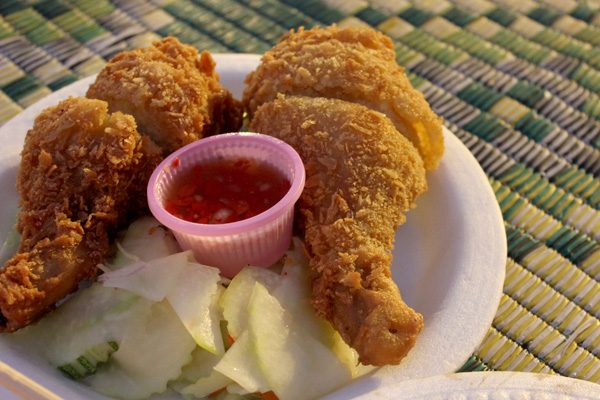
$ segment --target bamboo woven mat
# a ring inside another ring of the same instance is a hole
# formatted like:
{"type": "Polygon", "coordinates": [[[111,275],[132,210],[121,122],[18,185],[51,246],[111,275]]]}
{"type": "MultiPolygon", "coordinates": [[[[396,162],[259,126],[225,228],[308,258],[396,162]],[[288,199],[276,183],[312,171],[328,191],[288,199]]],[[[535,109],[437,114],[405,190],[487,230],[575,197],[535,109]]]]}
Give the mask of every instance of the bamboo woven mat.
{"type": "Polygon", "coordinates": [[[413,85],[423,92],[436,112],[444,117],[445,123],[473,153],[485,170],[503,212],[508,244],[505,287],[498,312],[485,340],[461,370],[501,370],[555,373],[600,383],[600,147],[600,1],[548,0],[458,0],[452,1],[322,0],[0,0],[0,125],[49,93],[100,70],[108,59],[123,50],[146,46],[156,39],[168,35],[212,52],[264,53],[289,29],[319,25],[370,25],[389,35],[395,42],[398,62],[405,66],[413,85]]]}

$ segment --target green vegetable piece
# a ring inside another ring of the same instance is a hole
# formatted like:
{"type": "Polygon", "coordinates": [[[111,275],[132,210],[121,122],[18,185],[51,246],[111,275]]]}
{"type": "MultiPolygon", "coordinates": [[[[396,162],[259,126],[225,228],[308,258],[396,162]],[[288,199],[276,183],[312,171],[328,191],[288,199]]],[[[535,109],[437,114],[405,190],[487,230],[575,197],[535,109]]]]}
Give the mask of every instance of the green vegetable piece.
{"type": "Polygon", "coordinates": [[[234,277],[225,292],[221,298],[220,302],[225,320],[228,322],[227,328],[231,337],[237,340],[246,327],[247,321],[247,308],[255,283],[259,282],[269,290],[275,287],[281,278],[279,275],[270,270],[251,266],[247,266],[234,277]]]}
{"type": "Polygon", "coordinates": [[[95,390],[105,395],[122,399],[141,399],[150,397],[153,393],[163,393],[167,388],[167,384],[179,376],[184,365],[188,364],[192,358],[192,352],[196,347],[196,343],[171,307],[167,300],[158,303],[154,303],[151,308],[151,313],[144,319],[140,320],[135,324],[130,324],[125,335],[119,344],[119,350],[113,353],[110,361],[99,367],[97,373],[82,380],[95,390]]]}
{"type": "Polygon", "coordinates": [[[282,306],[274,296],[270,295],[265,287],[256,283],[248,308],[248,330],[251,344],[255,353],[256,363],[269,386],[279,398],[293,400],[306,400],[320,397],[337,389],[345,384],[349,383],[352,377],[351,372],[347,365],[341,362],[334,352],[305,332],[302,328],[282,306]]]}

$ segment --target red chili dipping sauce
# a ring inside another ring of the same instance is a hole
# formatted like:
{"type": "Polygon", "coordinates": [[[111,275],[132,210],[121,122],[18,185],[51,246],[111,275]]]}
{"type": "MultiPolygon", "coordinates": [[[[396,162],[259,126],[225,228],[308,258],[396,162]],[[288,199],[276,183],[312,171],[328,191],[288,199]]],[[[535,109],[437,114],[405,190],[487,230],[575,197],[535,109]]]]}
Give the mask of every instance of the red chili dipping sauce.
{"type": "Polygon", "coordinates": [[[290,189],[291,185],[288,179],[277,169],[263,162],[247,158],[219,160],[195,166],[187,173],[182,176],[176,185],[173,197],[167,199],[165,207],[166,211],[179,218],[190,222],[206,224],[219,224],[240,221],[262,213],[280,201],[290,189]]]}

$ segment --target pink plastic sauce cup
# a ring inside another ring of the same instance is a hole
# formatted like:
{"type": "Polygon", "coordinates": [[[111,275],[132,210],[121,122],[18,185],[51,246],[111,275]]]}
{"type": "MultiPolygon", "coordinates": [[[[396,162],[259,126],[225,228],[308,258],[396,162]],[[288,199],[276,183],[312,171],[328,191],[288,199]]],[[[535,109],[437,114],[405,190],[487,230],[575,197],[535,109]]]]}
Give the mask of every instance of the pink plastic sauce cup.
{"type": "Polygon", "coordinates": [[[171,230],[183,250],[192,250],[198,262],[219,268],[223,276],[232,277],[247,265],[262,267],[268,267],[281,258],[291,243],[293,224],[294,206],[304,188],[305,172],[301,158],[293,148],[281,140],[265,135],[255,133],[242,132],[217,135],[202,139],[186,146],[169,155],[157,168],[150,178],[147,191],[149,207],[156,219],[171,230]],[[281,200],[267,210],[250,218],[235,222],[220,224],[204,224],[189,222],[175,216],[164,209],[168,198],[173,196],[178,178],[185,175],[195,165],[226,159],[240,157],[248,158],[266,163],[280,171],[291,182],[291,187],[281,200]]]}

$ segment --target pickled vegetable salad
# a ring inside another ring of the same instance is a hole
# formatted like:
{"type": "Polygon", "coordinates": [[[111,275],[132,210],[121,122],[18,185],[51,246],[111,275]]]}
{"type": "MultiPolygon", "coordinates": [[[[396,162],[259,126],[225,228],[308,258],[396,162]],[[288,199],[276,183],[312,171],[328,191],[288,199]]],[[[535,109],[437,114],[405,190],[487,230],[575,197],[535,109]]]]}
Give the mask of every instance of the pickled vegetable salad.
{"type": "Polygon", "coordinates": [[[143,399],[159,392],[170,397],[200,398],[212,396],[230,399],[256,396],[248,394],[272,392],[281,399],[310,399],[322,396],[346,384],[354,377],[366,371],[365,367],[358,366],[356,353],[348,347],[330,325],[316,317],[310,303],[310,290],[306,273],[307,263],[297,238],[280,268],[264,269],[248,266],[230,281],[222,281],[217,269],[198,264],[190,252],[179,252],[176,242],[153,217],[144,217],[131,225],[119,243],[117,255],[91,287],[80,291],[39,323],[7,337],[38,351],[41,356],[69,376],[105,395],[125,399],[143,399]]]}

